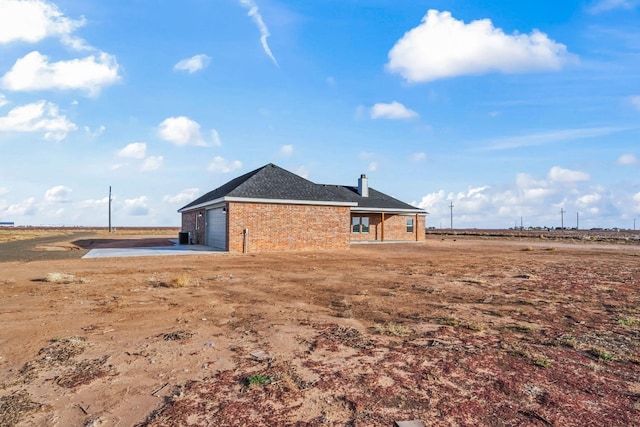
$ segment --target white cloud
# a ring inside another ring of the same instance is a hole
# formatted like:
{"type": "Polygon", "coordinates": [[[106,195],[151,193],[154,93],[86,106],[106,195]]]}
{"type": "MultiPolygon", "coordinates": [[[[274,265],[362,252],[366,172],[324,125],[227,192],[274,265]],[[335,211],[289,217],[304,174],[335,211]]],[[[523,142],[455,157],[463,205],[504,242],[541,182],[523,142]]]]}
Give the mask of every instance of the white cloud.
{"type": "Polygon", "coordinates": [[[127,163],[119,163],[111,166],[111,170],[118,170],[126,167],[130,165],[127,163]]]}
{"type": "Polygon", "coordinates": [[[524,147],[547,145],[558,142],[567,142],[576,140],[600,137],[605,136],[625,130],[627,128],[615,127],[598,127],[594,128],[586,128],[562,129],[532,134],[496,139],[488,146],[483,150],[500,150],[524,147]]]}
{"type": "Polygon", "coordinates": [[[583,181],[587,181],[590,179],[590,175],[584,172],[579,171],[575,171],[554,166],[549,170],[548,177],[552,182],[570,184],[583,181]]]}
{"type": "Polygon", "coordinates": [[[303,178],[308,179],[310,175],[309,171],[306,167],[302,166],[298,167],[293,172],[303,178]]]}
{"type": "Polygon", "coordinates": [[[637,157],[633,154],[623,154],[618,158],[617,163],[620,165],[634,165],[638,163],[639,161],[637,157]]]}
{"type": "Polygon", "coordinates": [[[422,152],[415,152],[417,153],[412,153],[410,157],[411,161],[417,162],[425,160],[427,157],[426,153],[422,152]]]}
{"type": "Polygon", "coordinates": [[[287,157],[292,155],[294,151],[294,146],[289,144],[290,145],[283,145],[280,150],[281,155],[286,156],[288,156],[287,157]]]}
{"type": "Polygon", "coordinates": [[[407,32],[395,45],[388,54],[389,62],[385,65],[388,71],[398,73],[410,82],[423,82],[456,76],[482,74],[491,72],[518,73],[545,70],[558,70],[572,58],[564,45],[555,42],[542,32],[535,30],[529,35],[516,33],[508,36],[500,28],[495,28],[489,19],[477,20],[467,24],[453,18],[450,12],[440,12],[436,10],[429,10],[419,26],[407,32]]]}
{"type": "Polygon", "coordinates": [[[4,187],[0,187],[0,197],[6,196],[11,191],[8,188],[4,187]]]}
{"type": "Polygon", "coordinates": [[[107,196],[101,199],[88,199],[83,201],[77,202],[74,207],[82,209],[102,207],[107,206],[108,204],[109,197],[107,196]]]}
{"type": "Polygon", "coordinates": [[[36,203],[35,198],[31,197],[19,203],[9,205],[5,210],[6,214],[10,216],[32,216],[36,214],[38,210],[36,203]]]}
{"type": "Polygon", "coordinates": [[[126,199],[124,202],[125,208],[128,214],[132,216],[147,216],[150,212],[150,208],[148,205],[149,200],[146,196],[142,196],[137,198],[131,199],[126,199]]]}
{"type": "Polygon", "coordinates": [[[277,61],[270,48],[267,40],[270,35],[269,31],[260,13],[257,5],[254,0],[239,0],[241,5],[248,9],[248,16],[252,18],[259,30],[261,35],[260,40],[264,51],[267,56],[272,60],[275,65],[279,67],[278,61],[277,61]]]}
{"type": "Polygon", "coordinates": [[[15,132],[44,132],[45,139],[51,139],[59,141],[65,138],[68,133],[77,129],[76,125],[68,120],[65,115],[60,115],[58,111],[58,107],[52,103],[44,101],[40,101],[34,103],[16,107],[9,111],[8,115],[0,118],[0,131],[15,132]]]}
{"type": "Polygon", "coordinates": [[[216,173],[228,173],[238,169],[242,167],[242,163],[237,160],[231,161],[227,160],[220,156],[216,156],[213,160],[208,167],[208,171],[216,173]]]}
{"type": "Polygon", "coordinates": [[[117,152],[118,157],[141,159],[145,157],[146,153],[146,147],[147,149],[146,143],[142,142],[135,142],[129,144],[117,152]]]}
{"type": "Polygon", "coordinates": [[[373,161],[368,164],[367,169],[368,171],[373,172],[377,170],[379,166],[377,162],[373,161]]]}
{"type": "Polygon", "coordinates": [[[45,192],[45,202],[50,203],[61,203],[70,202],[69,197],[72,189],[66,186],[60,185],[53,187],[45,192]]]}
{"type": "Polygon", "coordinates": [[[93,138],[95,138],[101,135],[106,131],[106,127],[103,125],[101,125],[93,131],[87,126],[85,126],[84,129],[87,134],[88,135],[93,138]]]}
{"type": "Polygon", "coordinates": [[[634,212],[639,213],[640,213],[640,192],[639,192],[632,196],[633,203],[634,201],[636,205],[634,207],[634,212]]]}
{"type": "Polygon", "coordinates": [[[634,107],[638,110],[640,111],[640,95],[635,95],[637,96],[631,96],[629,99],[629,100],[634,107]]]}
{"type": "Polygon", "coordinates": [[[143,171],[150,171],[159,169],[162,166],[163,162],[163,157],[161,156],[151,156],[147,158],[146,158],[143,163],[141,167],[142,172],[143,171]]]}
{"type": "MultiPolygon", "coordinates": [[[[159,126],[159,136],[163,139],[179,146],[193,145],[198,146],[206,146],[211,145],[203,139],[200,129],[200,125],[196,122],[185,116],[180,116],[176,117],[170,117],[161,122],[159,126]]],[[[219,137],[216,130],[212,130],[213,145],[220,145],[219,137]]]]}
{"type": "Polygon", "coordinates": [[[18,41],[30,43],[36,43],[48,37],[60,37],[64,43],[72,47],[82,46],[82,41],[70,36],[74,31],[85,24],[85,19],[73,20],[65,16],[55,4],[41,0],[0,0],[0,7],[0,45],[18,41]]]}
{"type": "Polygon", "coordinates": [[[174,195],[165,195],[163,198],[163,202],[174,204],[184,204],[188,203],[192,201],[200,194],[200,190],[197,188],[189,188],[183,190],[179,193],[174,195]]]}
{"type": "Polygon", "coordinates": [[[638,0],[599,0],[588,9],[590,13],[595,14],[606,12],[616,9],[624,9],[629,10],[637,7],[640,3],[638,0]]]}
{"type": "Polygon", "coordinates": [[[178,62],[174,67],[174,71],[185,71],[192,74],[207,67],[210,63],[211,59],[210,57],[204,54],[200,54],[194,56],[190,58],[184,59],[178,62]]]}
{"type": "Polygon", "coordinates": [[[218,130],[213,129],[211,132],[212,142],[213,145],[217,147],[219,147],[222,145],[221,140],[217,131],[218,130]]]}
{"type": "Polygon", "coordinates": [[[597,203],[602,199],[601,195],[597,193],[592,193],[594,194],[587,194],[576,199],[576,206],[583,208],[587,208],[597,203]]]}
{"type": "Polygon", "coordinates": [[[378,119],[382,118],[387,119],[409,119],[419,117],[418,113],[407,108],[402,104],[396,101],[394,101],[388,104],[384,103],[378,103],[374,104],[370,111],[370,117],[373,119],[378,119]]]}
{"type": "Polygon", "coordinates": [[[0,94],[0,107],[2,107],[8,104],[9,103],[6,99],[6,96],[4,94],[0,94]]]}
{"type": "Polygon", "coordinates": [[[41,54],[37,51],[32,51],[22,58],[18,59],[11,69],[0,79],[0,83],[3,88],[14,91],[28,91],[56,89],[61,90],[82,90],[93,96],[97,95],[103,87],[117,83],[120,79],[119,72],[119,66],[114,56],[105,53],[101,53],[84,58],[50,63],[47,56],[41,54]]]}

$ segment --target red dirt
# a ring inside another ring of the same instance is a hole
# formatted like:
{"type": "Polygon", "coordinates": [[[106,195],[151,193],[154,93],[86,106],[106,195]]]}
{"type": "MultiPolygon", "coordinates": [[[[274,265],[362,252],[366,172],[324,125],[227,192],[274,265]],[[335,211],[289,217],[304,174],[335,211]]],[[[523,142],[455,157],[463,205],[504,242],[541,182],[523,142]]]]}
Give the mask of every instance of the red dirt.
{"type": "Polygon", "coordinates": [[[0,262],[0,425],[138,425],[142,426],[207,425],[244,426],[299,425],[392,426],[394,420],[420,419],[427,425],[566,426],[640,426],[640,246],[515,240],[457,239],[436,237],[423,244],[358,245],[349,251],[243,255],[215,255],[18,262],[0,262]],[[55,271],[71,277],[67,284],[42,281],[55,271]]]}

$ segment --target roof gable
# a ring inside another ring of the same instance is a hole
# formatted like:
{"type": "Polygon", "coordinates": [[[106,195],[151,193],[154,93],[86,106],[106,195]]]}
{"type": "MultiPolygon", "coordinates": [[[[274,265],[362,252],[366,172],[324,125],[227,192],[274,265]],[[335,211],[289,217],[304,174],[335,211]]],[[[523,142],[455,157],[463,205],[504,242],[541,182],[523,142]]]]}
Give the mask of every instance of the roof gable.
{"type": "Polygon", "coordinates": [[[181,211],[226,197],[249,199],[286,200],[297,201],[337,202],[342,203],[350,202],[338,194],[271,163],[236,178],[196,199],[179,210],[181,211]]]}

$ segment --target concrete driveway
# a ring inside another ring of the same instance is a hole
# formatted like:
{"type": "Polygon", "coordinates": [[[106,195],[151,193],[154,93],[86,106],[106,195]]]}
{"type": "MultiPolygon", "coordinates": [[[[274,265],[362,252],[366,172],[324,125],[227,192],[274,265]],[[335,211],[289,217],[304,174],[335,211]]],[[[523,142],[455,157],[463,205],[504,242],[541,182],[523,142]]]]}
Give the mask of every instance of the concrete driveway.
{"type": "Polygon", "coordinates": [[[211,247],[199,245],[177,245],[177,239],[169,239],[176,245],[172,246],[146,247],[118,248],[108,248],[92,249],[82,257],[83,259],[96,258],[129,257],[158,256],[192,255],[225,253],[225,251],[215,249],[211,247]]]}

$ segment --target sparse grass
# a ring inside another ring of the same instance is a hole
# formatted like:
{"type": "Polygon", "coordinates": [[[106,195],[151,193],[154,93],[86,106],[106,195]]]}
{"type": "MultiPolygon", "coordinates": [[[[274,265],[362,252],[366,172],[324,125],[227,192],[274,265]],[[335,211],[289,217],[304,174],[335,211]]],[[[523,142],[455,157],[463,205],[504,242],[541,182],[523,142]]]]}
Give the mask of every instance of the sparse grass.
{"type": "Polygon", "coordinates": [[[255,374],[257,375],[252,375],[246,378],[246,383],[248,387],[263,385],[269,384],[269,383],[273,382],[274,378],[272,376],[260,374],[255,374]]]}
{"type": "Polygon", "coordinates": [[[558,251],[557,250],[557,248],[555,247],[550,247],[545,250],[552,252],[558,251]]]}
{"type": "Polygon", "coordinates": [[[626,318],[620,318],[618,319],[618,323],[623,326],[626,326],[631,327],[640,324],[640,320],[632,318],[624,317],[626,318]]]}
{"type": "Polygon", "coordinates": [[[59,273],[58,271],[53,273],[48,273],[42,281],[50,283],[64,284],[79,283],[86,283],[85,279],[80,279],[75,276],[71,274],[59,273]]]}
{"type": "Polygon", "coordinates": [[[544,357],[539,357],[541,358],[537,358],[533,361],[534,365],[544,368],[551,366],[551,361],[550,361],[544,357]]]}
{"type": "Polygon", "coordinates": [[[459,319],[450,317],[438,318],[437,322],[442,325],[457,327],[461,327],[473,331],[481,331],[483,328],[481,324],[473,322],[469,322],[463,321],[459,319]]]}
{"type": "Polygon", "coordinates": [[[466,322],[461,325],[466,329],[478,332],[478,331],[482,331],[483,327],[479,324],[474,322],[466,322]]]}
{"type": "Polygon", "coordinates": [[[179,288],[188,287],[191,283],[191,279],[189,275],[184,273],[167,280],[160,279],[154,276],[148,278],[147,281],[155,287],[175,288],[179,288]]]}
{"type": "Polygon", "coordinates": [[[391,322],[386,322],[388,323],[374,325],[374,329],[377,333],[381,335],[396,336],[406,336],[410,335],[413,331],[409,328],[405,326],[391,322]]]}
{"type": "Polygon", "coordinates": [[[614,356],[613,354],[603,349],[597,348],[591,348],[589,351],[590,354],[598,359],[598,360],[603,361],[609,361],[613,360],[614,356]]]}
{"type": "Polygon", "coordinates": [[[576,340],[574,336],[570,335],[563,335],[559,337],[558,337],[555,344],[565,347],[571,348],[575,348],[576,346],[576,340]]]}
{"type": "Polygon", "coordinates": [[[517,332],[527,333],[531,332],[535,330],[533,327],[526,325],[521,324],[517,324],[515,325],[511,325],[504,328],[510,330],[517,332]]]}
{"type": "Polygon", "coordinates": [[[455,327],[460,326],[461,323],[459,319],[454,318],[450,317],[445,317],[437,319],[437,322],[442,325],[453,326],[455,327]]]}
{"type": "Polygon", "coordinates": [[[170,287],[177,288],[186,287],[190,285],[191,281],[190,276],[186,274],[182,274],[178,276],[173,278],[168,282],[168,286],[170,287]]]}

